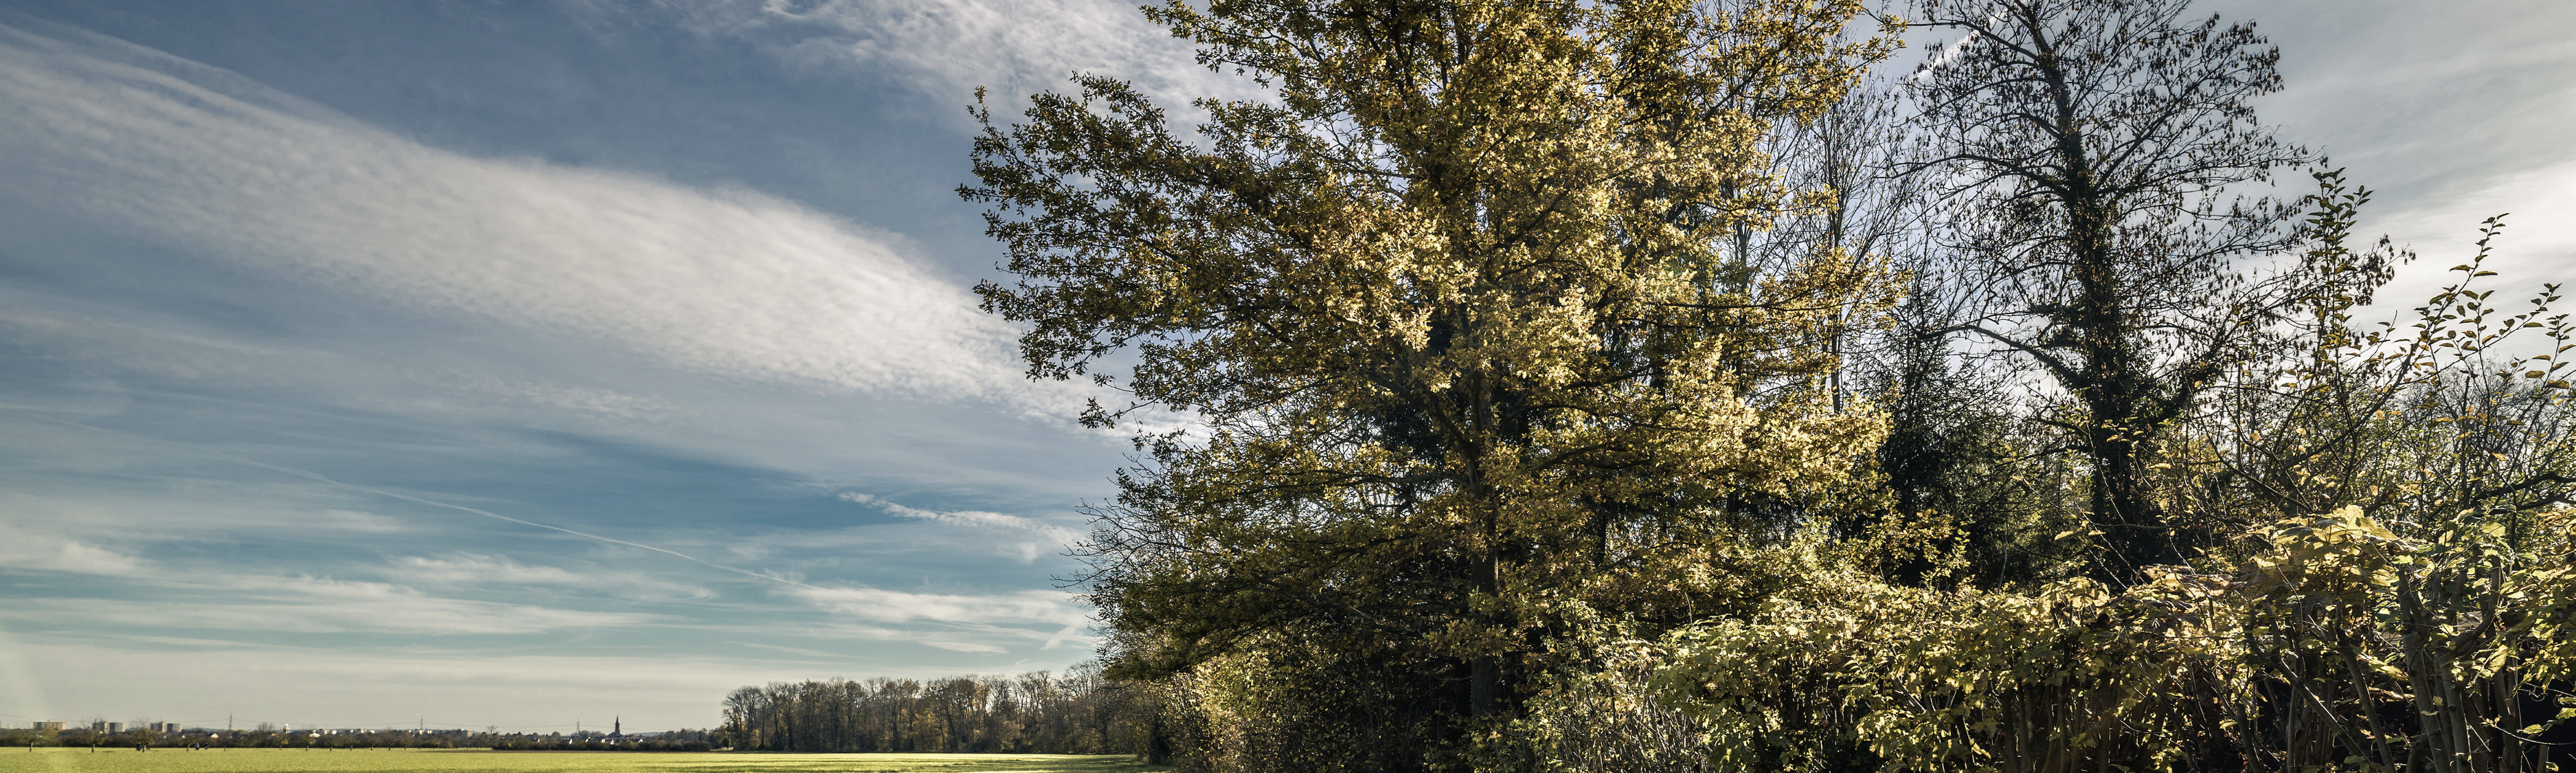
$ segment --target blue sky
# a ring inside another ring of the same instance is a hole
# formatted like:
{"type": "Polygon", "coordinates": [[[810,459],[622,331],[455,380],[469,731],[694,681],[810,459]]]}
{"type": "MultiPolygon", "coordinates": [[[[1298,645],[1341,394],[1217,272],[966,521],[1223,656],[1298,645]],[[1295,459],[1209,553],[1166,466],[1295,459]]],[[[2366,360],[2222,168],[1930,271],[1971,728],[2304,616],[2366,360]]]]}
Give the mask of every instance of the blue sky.
{"type": "MultiPolygon", "coordinates": [[[[1090,657],[1086,611],[1052,580],[1079,568],[1060,554],[1128,446],[1068,421],[1082,389],[1020,380],[1008,325],[974,312],[969,286],[999,273],[975,211],[951,193],[965,179],[971,88],[1024,95],[1077,68],[1129,76],[1164,97],[1239,93],[1119,2],[133,2],[0,2],[0,295],[0,722],[90,718],[536,728],[625,717],[628,727],[709,726],[725,689],[768,680],[1056,669],[1090,657]]],[[[2264,105],[2289,138],[2325,149],[2381,194],[2374,222],[2449,266],[2486,214],[2516,212],[2502,255],[2509,279],[2566,279],[2576,239],[2576,152],[2563,138],[2576,115],[2576,11],[2562,3],[2289,2],[2211,4],[2208,9],[2259,19],[2283,47],[2290,89],[2264,105]]],[[[2428,273],[2417,271],[2391,297],[2416,298],[2428,273]]]]}

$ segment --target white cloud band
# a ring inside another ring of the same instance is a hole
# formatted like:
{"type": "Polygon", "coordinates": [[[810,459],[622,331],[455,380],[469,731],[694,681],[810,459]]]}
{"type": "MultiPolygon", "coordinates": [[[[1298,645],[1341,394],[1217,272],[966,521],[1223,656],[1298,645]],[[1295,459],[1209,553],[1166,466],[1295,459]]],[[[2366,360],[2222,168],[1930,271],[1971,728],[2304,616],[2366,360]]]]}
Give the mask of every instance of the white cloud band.
{"type": "Polygon", "coordinates": [[[75,30],[30,31],[40,23],[0,27],[0,133],[0,196],[260,268],[418,308],[462,312],[532,329],[566,331],[693,370],[828,388],[948,397],[996,397],[1025,393],[1010,355],[1011,327],[976,310],[971,294],[898,253],[892,238],[747,190],[699,190],[628,173],[467,156],[432,148],[339,117],[215,70],[75,30]]]}

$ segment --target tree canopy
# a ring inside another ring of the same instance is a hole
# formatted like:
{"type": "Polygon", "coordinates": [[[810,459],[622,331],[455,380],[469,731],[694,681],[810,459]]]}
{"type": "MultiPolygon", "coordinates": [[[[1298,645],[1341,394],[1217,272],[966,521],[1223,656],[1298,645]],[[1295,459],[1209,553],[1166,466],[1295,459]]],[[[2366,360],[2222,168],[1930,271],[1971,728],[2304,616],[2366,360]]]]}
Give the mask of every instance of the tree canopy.
{"type": "MultiPolygon", "coordinates": [[[[2414,338],[2349,324],[2401,252],[2345,247],[2364,199],[2328,169],[2307,198],[2239,199],[2241,189],[2308,158],[2254,121],[2249,99],[2277,88],[2274,53],[2245,25],[2183,21],[2181,0],[1997,0],[1923,5],[1914,22],[1972,31],[1902,84],[1865,84],[1905,21],[1846,0],[1396,0],[1178,0],[1145,12],[1266,96],[1193,102],[1194,128],[1115,76],[1082,75],[1006,122],[979,101],[972,185],[1013,278],[979,285],[986,309],[1018,323],[1031,378],[1090,379],[1126,399],[1090,407],[1082,421],[1111,429],[1148,412],[1181,417],[1176,427],[1133,427],[1139,454],[1084,548],[1110,675],[1156,691],[1145,744],[1205,769],[2286,769],[2318,765],[2527,770],[2541,747],[2507,744],[2506,718],[2548,730],[2523,703],[2566,693],[2558,662],[2568,554],[2537,536],[2569,481],[2555,361],[2444,358],[2500,339],[2477,289],[2437,297],[2414,338]],[[2407,410],[2486,428],[2448,440],[2399,430],[2407,410]],[[2379,719],[2412,701],[2463,721],[2379,719]]],[[[2563,320],[2530,311],[2511,322],[2563,338],[2563,320]]]]}

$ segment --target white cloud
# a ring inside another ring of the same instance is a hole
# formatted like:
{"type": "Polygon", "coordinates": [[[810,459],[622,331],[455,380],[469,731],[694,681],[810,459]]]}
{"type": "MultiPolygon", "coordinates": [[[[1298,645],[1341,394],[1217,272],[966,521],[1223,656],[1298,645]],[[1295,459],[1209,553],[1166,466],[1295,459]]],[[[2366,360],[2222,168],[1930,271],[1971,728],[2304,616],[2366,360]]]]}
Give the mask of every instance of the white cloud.
{"type": "Polygon", "coordinates": [[[400,556],[392,559],[386,577],[404,582],[438,586],[505,585],[574,587],[635,597],[710,599],[718,595],[706,587],[656,579],[636,571],[605,571],[577,572],[554,566],[530,566],[506,556],[455,552],[434,556],[400,556]]]}
{"type": "Polygon", "coordinates": [[[145,570],[142,558],[78,541],[29,533],[0,523],[0,567],[18,569],[129,577],[145,570]]]}
{"type": "Polygon", "coordinates": [[[830,611],[868,621],[893,623],[923,621],[970,624],[1025,624],[1080,625],[1088,623],[1087,613],[1071,593],[1043,590],[1027,590],[1001,594],[981,595],[924,594],[871,588],[832,588],[794,587],[789,592],[830,611]]]}
{"type": "Polygon", "coordinates": [[[960,652],[975,653],[998,653],[1007,652],[1006,648],[996,645],[982,643],[940,640],[924,640],[919,643],[926,646],[960,652]]]}
{"type": "MultiPolygon", "coordinates": [[[[14,600],[10,616],[90,628],[103,625],[155,629],[278,631],[317,633],[505,634],[635,626],[661,622],[659,615],[594,612],[436,596],[399,584],[315,577],[227,573],[201,574],[178,567],[160,567],[129,553],[0,523],[0,568],[118,576],[155,589],[142,598],[34,598],[14,600]]],[[[502,582],[569,584],[588,580],[563,570],[519,565],[504,558],[463,554],[437,559],[413,559],[407,568],[426,577],[457,577],[478,573],[502,582]]]]}
{"type": "Polygon", "coordinates": [[[735,645],[818,658],[841,658],[844,654],[820,650],[754,642],[733,641],[726,643],[735,645]]]}
{"type": "Polygon", "coordinates": [[[959,629],[961,634],[979,635],[984,641],[962,639],[955,635],[861,625],[847,633],[870,638],[909,641],[946,650],[973,653],[1002,653],[1009,649],[989,639],[999,637],[1012,642],[1041,642],[1039,650],[1053,649],[1067,642],[1089,642],[1080,632],[1092,623],[1087,608],[1071,592],[1034,590],[984,595],[912,593],[872,588],[821,588],[803,585],[787,592],[828,612],[872,624],[937,623],[959,629]]]}
{"type": "Polygon", "coordinates": [[[369,633],[467,635],[512,634],[641,626],[663,621],[658,615],[597,612],[433,596],[402,585],[323,578],[223,575],[194,583],[164,578],[160,584],[169,592],[216,590],[221,601],[182,599],[29,599],[16,602],[11,616],[94,629],[104,625],[166,630],[177,629],[317,633],[369,633]]]}
{"type": "Polygon", "coordinates": [[[809,71],[861,73],[893,77],[934,100],[965,104],[976,86],[985,86],[1006,105],[1037,90],[1061,90],[1072,71],[1087,71],[1128,80],[1153,93],[1170,108],[1184,108],[1188,99],[1203,96],[1244,97],[1243,82],[1211,72],[1194,60],[1193,46],[1146,20],[1132,0],[735,0],[716,4],[689,3],[691,25],[706,34],[785,39],[768,47],[771,55],[809,71]]]}
{"type": "Polygon", "coordinates": [[[858,492],[844,492],[838,497],[845,501],[872,505],[899,517],[996,533],[1038,538],[1039,542],[1027,543],[1033,551],[1040,543],[1047,543],[1049,547],[1069,546],[1082,540],[1085,535],[1075,530],[1025,517],[985,511],[931,511],[907,507],[858,492]]]}
{"type": "Polygon", "coordinates": [[[579,585],[591,582],[591,578],[556,567],[523,565],[508,557],[462,553],[450,553],[438,557],[404,556],[393,560],[395,574],[417,582],[450,584],[484,583],[579,585]]]}
{"type": "MultiPolygon", "coordinates": [[[[2512,212],[2494,264],[2512,296],[2541,282],[2576,279],[2576,262],[2568,259],[2576,240],[2576,148],[2563,140],[2576,116],[2576,43],[2562,32],[2576,22],[2576,5],[2556,0],[2495,0],[2464,14],[2418,0],[2214,0],[2194,7],[2235,19],[2250,19],[2281,48],[2285,90],[2257,101],[2257,110],[2289,140],[2309,145],[2348,169],[2349,180],[2378,194],[2362,211],[2361,238],[2387,233],[2425,256],[2379,294],[2381,313],[2397,313],[2414,306],[2453,277],[2445,270],[2473,253],[2478,223],[2490,215],[2512,212]]],[[[2307,193],[2303,174],[2283,175],[2290,194],[2307,193]]]]}
{"type": "Polygon", "coordinates": [[[369,512],[333,509],[323,511],[315,521],[318,527],[350,531],[373,532],[396,532],[409,530],[407,526],[399,519],[369,512]]]}
{"type": "MultiPolygon", "coordinates": [[[[824,388],[947,397],[1005,398],[1030,394],[1010,356],[1013,329],[975,309],[972,294],[899,253],[898,240],[752,191],[691,189],[636,174],[462,155],[430,148],[245,83],[235,76],[82,32],[0,27],[0,147],[0,196],[300,279],[426,309],[456,312],[605,343],[691,370],[824,388]]],[[[610,413],[651,411],[651,402],[610,393],[590,394],[495,384],[525,399],[567,401],[610,413]]]]}
{"type": "Polygon", "coordinates": [[[2576,159],[2566,159],[2544,167],[2500,174],[2447,196],[2425,197],[2422,203],[2375,223],[2426,257],[2409,279],[2382,295],[2396,302],[2382,305],[2410,309],[2442,284],[2458,279],[2458,274],[2441,270],[2475,254],[2478,225],[2490,216],[2505,215],[2503,233],[2493,242],[2494,256],[2487,267],[2498,270],[2508,286],[2535,289],[2540,282],[2569,281],[2576,258],[2576,180],[2576,159]]]}
{"type": "Polygon", "coordinates": [[[456,387],[490,395],[512,398],[541,406],[595,416],[620,419],[660,419],[676,411],[676,406],[661,398],[626,394],[611,390],[566,385],[536,380],[508,379],[484,375],[455,377],[449,381],[456,387]]]}

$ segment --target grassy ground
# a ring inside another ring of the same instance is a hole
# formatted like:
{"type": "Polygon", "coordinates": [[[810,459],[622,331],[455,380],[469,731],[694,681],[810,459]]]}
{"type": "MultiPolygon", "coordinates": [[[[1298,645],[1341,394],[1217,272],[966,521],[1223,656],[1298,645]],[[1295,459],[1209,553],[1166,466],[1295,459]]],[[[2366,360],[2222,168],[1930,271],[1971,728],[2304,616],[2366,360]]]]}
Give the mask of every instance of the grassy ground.
{"type": "Polygon", "coordinates": [[[129,749],[43,748],[0,750],[0,773],[440,773],[1148,773],[1165,769],[1138,765],[1122,756],[933,754],[785,754],[554,752],[494,752],[479,750],[360,750],[220,749],[194,752],[170,748],[141,753],[129,749]]]}

